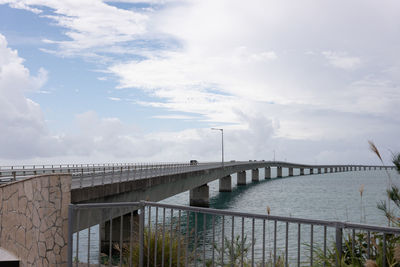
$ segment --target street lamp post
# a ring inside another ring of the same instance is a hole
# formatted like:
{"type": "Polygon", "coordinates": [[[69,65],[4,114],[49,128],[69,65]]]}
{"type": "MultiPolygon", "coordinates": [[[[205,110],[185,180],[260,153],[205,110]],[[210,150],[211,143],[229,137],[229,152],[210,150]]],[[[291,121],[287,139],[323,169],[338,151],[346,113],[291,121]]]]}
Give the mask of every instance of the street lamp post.
{"type": "Polygon", "coordinates": [[[224,168],[224,140],[223,129],[221,128],[211,128],[211,130],[217,130],[221,131],[222,137],[222,168],[224,168]]]}

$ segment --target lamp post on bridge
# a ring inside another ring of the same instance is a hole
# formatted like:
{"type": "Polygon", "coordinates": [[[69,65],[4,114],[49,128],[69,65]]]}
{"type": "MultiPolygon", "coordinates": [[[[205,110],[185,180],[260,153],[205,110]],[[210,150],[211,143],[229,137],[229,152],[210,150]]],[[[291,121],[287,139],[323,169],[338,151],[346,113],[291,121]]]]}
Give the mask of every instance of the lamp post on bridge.
{"type": "Polygon", "coordinates": [[[221,128],[211,128],[211,130],[217,130],[221,131],[222,137],[222,168],[224,168],[224,140],[223,129],[221,128]]]}

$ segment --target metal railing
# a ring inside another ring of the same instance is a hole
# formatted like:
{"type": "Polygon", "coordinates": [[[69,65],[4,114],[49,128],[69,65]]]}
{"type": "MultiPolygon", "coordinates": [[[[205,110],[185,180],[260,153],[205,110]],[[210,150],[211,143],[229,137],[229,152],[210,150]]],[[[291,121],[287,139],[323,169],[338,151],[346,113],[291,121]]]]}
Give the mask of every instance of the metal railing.
{"type": "Polygon", "coordinates": [[[133,202],[129,203],[86,204],[69,205],[68,267],[72,267],[84,263],[91,266],[175,266],[325,266],[324,258],[330,260],[333,265],[338,265],[341,260],[352,260],[351,255],[362,254],[364,259],[380,259],[380,266],[386,266],[393,252],[393,240],[399,241],[400,229],[336,221],[316,220],[258,214],[147,202],[133,202]],[[92,236],[97,236],[96,241],[92,236]]]}
{"type": "Polygon", "coordinates": [[[4,183],[23,179],[26,177],[45,174],[54,174],[63,173],[72,174],[73,178],[73,187],[77,187],[90,186],[107,183],[118,182],[125,180],[130,180],[135,179],[146,178],[168,174],[177,173],[200,168],[202,166],[211,166],[221,164],[219,163],[202,163],[195,165],[190,165],[190,163],[117,163],[115,164],[76,164],[54,165],[33,165],[11,166],[0,166],[0,183],[4,183]]]}

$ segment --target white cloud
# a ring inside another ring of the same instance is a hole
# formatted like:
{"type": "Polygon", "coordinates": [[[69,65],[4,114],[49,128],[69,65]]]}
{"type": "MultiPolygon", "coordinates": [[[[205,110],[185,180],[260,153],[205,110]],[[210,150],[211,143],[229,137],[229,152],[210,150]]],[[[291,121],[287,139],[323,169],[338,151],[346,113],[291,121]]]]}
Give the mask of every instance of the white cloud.
{"type": "Polygon", "coordinates": [[[360,58],[348,56],[346,53],[341,52],[326,51],[321,53],[326,57],[328,61],[332,66],[346,70],[353,70],[357,68],[361,65],[362,62],[360,58]]]}
{"type": "Polygon", "coordinates": [[[40,16],[53,20],[59,26],[66,29],[64,33],[69,40],[55,40],[43,39],[45,43],[58,45],[59,49],[55,50],[44,49],[43,51],[58,53],[64,56],[78,55],[97,56],[97,52],[106,49],[111,53],[113,45],[119,45],[136,39],[146,32],[147,15],[130,10],[121,9],[97,0],[78,1],[70,0],[32,0],[10,1],[2,0],[0,4],[8,3],[11,7],[23,9],[42,14],[40,16]],[[52,10],[51,14],[47,14],[41,13],[40,7],[46,7],[52,10]]]}
{"type": "Polygon", "coordinates": [[[25,96],[26,93],[38,91],[47,79],[47,73],[44,69],[40,69],[37,76],[32,76],[29,71],[23,64],[23,59],[19,57],[17,51],[10,49],[4,36],[0,34],[0,148],[0,157],[7,158],[24,158],[34,155],[51,155],[54,147],[57,146],[57,140],[48,135],[42,112],[39,105],[25,96]]]}
{"type": "Polygon", "coordinates": [[[115,97],[108,97],[109,100],[116,101],[121,101],[121,98],[115,97]]]}
{"type": "Polygon", "coordinates": [[[177,114],[172,114],[168,115],[160,115],[152,116],[152,118],[163,119],[169,119],[186,120],[196,120],[200,118],[198,117],[185,115],[177,114]]]}

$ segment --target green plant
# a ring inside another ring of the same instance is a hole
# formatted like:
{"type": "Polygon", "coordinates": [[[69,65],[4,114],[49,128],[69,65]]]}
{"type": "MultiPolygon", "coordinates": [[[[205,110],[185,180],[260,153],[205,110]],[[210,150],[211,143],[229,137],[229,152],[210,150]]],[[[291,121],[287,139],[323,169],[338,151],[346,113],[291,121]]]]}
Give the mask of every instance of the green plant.
{"type": "MultiPolygon", "coordinates": [[[[231,241],[226,237],[224,237],[224,247],[222,250],[222,246],[218,246],[214,242],[213,247],[216,252],[216,258],[214,262],[216,266],[241,266],[241,262],[243,258],[243,266],[249,266],[247,255],[251,245],[247,241],[247,235],[243,236],[243,243],[239,234],[233,239],[233,246],[231,241]],[[224,259],[224,264],[222,265],[222,256],[224,259]]],[[[212,260],[206,260],[206,266],[212,266],[212,260]]]]}
{"type": "MultiPolygon", "coordinates": [[[[221,245],[213,244],[214,249],[217,253],[216,258],[214,262],[214,266],[226,267],[231,266],[237,267],[242,265],[243,260],[243,266],[246,267],[252,266],[251,261],[248,254],[252,245],[247,241],[247,237],[245,234],[242,241],[240,234],[233,239],[233,242],[226,237],[224,237],[224,250],[221,245]],[[224,264],[222,264],[222,255],[224,258],[224,264]]],[[[276,261],[275,266],[274,264],[271,252],[264,263],[258,261],[253,264],[256,266],[261,266],[270,267],[274,266],[277,267],[281,267],[285,266],[285,258],[282,253],[282,255],[278,255],[276,261]]],[[[206,266],[212,266],[212,260],[206,260],[206,266]]]]}
{"type": "MultiPolygon", "coordinates": [[[[171,266],[181,266],[185,266],[186,258],[186,251],[183,236],[178,235],[176,231],[171,231],[164,229],[164,232],[160,226],[156,232],[154,228],[150,232],[148,228],[144,228],[144,236],[143,259],[144,266],[163,266],[170,266],[170,257],[171,259],[171,266]],[[178,255],[178,247],[179,249],[179,258],[178,255]]],[[[120,253],[122,253],[122,266],[130,266],[130,261],[132,261],[132,266],[138,266],[139,262],[140,251],[139,243],[135,242],[132,246],[126,243],[122,245],[122,249],[117,243],[112,245],[117,253],[112,256],[111,263],[113,265],[120,265],[120,253]]],[[[102,254],[102,264],[109,265],[109,259],[108,255],[102,254]]],[[[189,264],[193,257],[189,251],[187,254],[189,264]]]]}
{"type": "MultiPolygon", "coordinates": [[[[315,266],[337,266],[337,262],[341,266],[364,266],[368,260],[375,262],[379,266],[383,266],[384,257],[383,256],[383,233],[371,233],[369,257],[368,256],[368,252],[367,233],[358,233],[353,238],[350,234],[346,237],[341,249],[341,256],[339,259],[339,255],[335,242],[331,243],[331,247],[326,250],[326,256],[321,248],[313,249],[316,255],[315,266]]],[[[386,235],[386,249],[385,258],[387,266],[400,266],[399,258],[395,256],[396,247],[400,240],[400,238],[392,235],[386,235]]]]}

